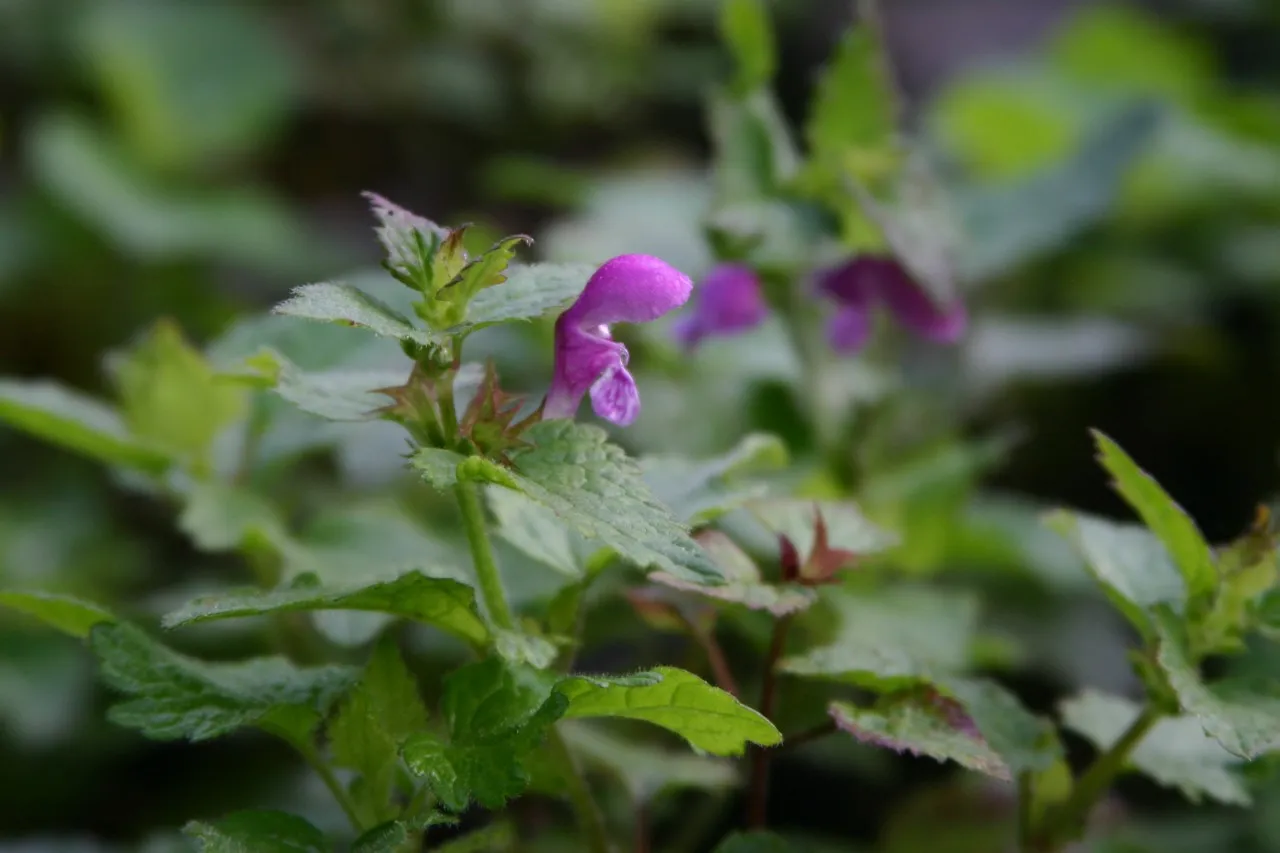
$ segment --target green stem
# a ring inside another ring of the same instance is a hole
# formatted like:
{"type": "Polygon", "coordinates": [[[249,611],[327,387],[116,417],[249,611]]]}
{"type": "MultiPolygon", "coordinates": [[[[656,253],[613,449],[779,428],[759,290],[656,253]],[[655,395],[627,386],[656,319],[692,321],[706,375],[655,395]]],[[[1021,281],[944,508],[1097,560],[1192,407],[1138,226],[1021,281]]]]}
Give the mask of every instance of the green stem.
{"type": "Polygon", "coordinates": [[[490,618],[497,627],[509,630],[514,627],[514,622],[488,537],[483,509],[476,484],[470,481],[458,480],[455,486],[455,493],[473,559],[475,571],[483,599],[490,618]]]}
{"type": "Polygon", "coordinates": [[[1054,811],[1046,826],[1039,836],[1053,845],[1058,843],[1084,821],[1124,766],[1131,752],[1162,717],[1162,712],[1149,704],[1112,746],[1097,756],[1095,760],[1077,780],[1067,801],[1054,811]]]}
{"type": "Polygon", "coordinates": [[[599,808],[577,763],[557,727],[551,726],[548,736],[548,745],[557,763],[561,766],[578,826],[584,837],[585,844],[590,853],[612,853],[613,849],[599,808]]]}
{"type": "Polygon", "coordinates": [[[365,828],[354,803],[345,789],[335,775],[331,767],[327,764],[310,744],[299,743],[291,741],[307,763],[321,779],[345,813],[352,827],[357,833],[362,832],[365,828]]]}

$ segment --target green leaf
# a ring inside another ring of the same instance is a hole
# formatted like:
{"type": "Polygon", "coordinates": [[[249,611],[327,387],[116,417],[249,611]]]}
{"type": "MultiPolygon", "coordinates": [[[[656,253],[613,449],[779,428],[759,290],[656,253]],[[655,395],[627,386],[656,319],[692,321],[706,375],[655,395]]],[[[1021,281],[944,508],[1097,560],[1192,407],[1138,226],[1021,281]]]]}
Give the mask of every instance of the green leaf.
{"type": "Polygon", "coordinates": [[[1064,245],[1073,237],[1108,213],[1113,204],[1129,169],[1150,144],[1160,126],[1160,112],[1150,104],[1140,104],[1105,117],[1087,136],[1068,159],[1026,179],[990,186],[958,188],[954,195],[959,220],[965,223],[967,239],[959,264],[967,280],[984,280],[1009,271],[1043,253],[1064,245]]]}
{"type": "Polygon", "coordinates": [[[524,435],[535,447],[513,453],[514,479],[523,493],[555,512],[563,521],[589,539],[597,539],[642,568],[657,568],[686,579],[713,584],[721,575],[689,536],[685,528],[649,492],[636,465],[621,448],[607,442],[606,432],[596,427],[558,419],[534,424],[524,435]]]}
{"type": "Polygon", "coordinates": [[[446,842],[434,848],[433,853],[501,853],[516,849],[518,842],[516,831],[512,824],[506,821],[498,821],[482,828],[446,842]]]}
{"type": "Polygon", "coordinates": [[[340,283],[317,283],[295,288],[290,298],[276,306],[273,311],[279,314],[364,328],[377,335],[427,345],[439,342],[427,331],[416,327],[409,318],[372,296],[352,286],[340,283]]]}
{"type": "Polygon", "coordinates": [[[722,38],[733,54],[737,68],[737,87],[744,92],[767,85],[776,71],[777,59],[772,26],[763,0],[726,0],[721,7],[720,26],[722,38]]]}
{"type": "Polygon", "coordinates": [[[518,492],[502,487],[491,487],[485,491],[488,505],[496,520],[498,535],[522,552],[543,564],[570,577],[582,578],[587,562],[601,547],[592,545],[568,527],[549,509],[518,492]]]}
{"type": "Polygon", "coordinates": [[[209,620],[261,615],[280,612],[326,610],[347,610],[385,613],[433,625],[473,644],[485,644],[490,633],[477,611],[474,592],[469,586],[452,579],[429,577],[415,570],[391,579],[320,585],[312,577],[302,576],[292,585],[271,590],[236,591],[199,598],[163,618],[163,625],[168,628],[209,620]]]}
{"type": "Polygon", "coordinates": [[[420,697],[417,683],[404,664],[394,641],[390,635],[384,635],[376,645],[361,680],[342,701],[328,731],[335,764],[358,771],[362,780],[354,789],[357,804],[367,824],[390,819],[399,812],[389,801],[399,763],[399,749],[402,742],[411,735],[427,728],[427,712],[420,697]]]}
{"type": "Polygon", "coordinates": [[[976,731],[966,731],[949,718],[945,710],[929,700],[912,692],[891,694],[880,699],[874,706],[863,708],[847,702],[833,702],[828,711],[838,727],[863,742],[876,746],[933,758],[939,761],[953,761],[969,769],[1005,780],[1011,779],[1009,768],[976,731]]]}
{"type": "Polygon", "coordinates": [[[797,849],[782,837],[769,832],[758,831],[756,832],[736,832],[726,837],[715,849],[714,853],[798,853],[797,849]]]}
{"type": "Polygon", "coordinates": [[[736,477],[762,470],[777,470],[785,467],[788,461],[786,446],[775,436],[756,433],[744,437],[735,448],[716,458],[697,461],[678,456],[652,455],[639,458],[638,463],[644,479],[656,498],[671,509],[678,519],[689,524],[705,523],[762,496],[762,487],[752,485],[734,487],[736,477]]]}
{"type": "Polygon", "coordinates": [[[165,453],[131,436],[117,410],[102,402],[51,382],[8,380],[0,380],[0,420],[24,432],[102,461],[138,469],[153,475],[159,475],[168,467],[169,459],[165,453]]]}
{"type": "Polygon", "coordinates": [[[533,634],[508,630],[500,630],[495,633],[494,649],[500,657],[511,663],[528,665],[536,669],[545,669],[551,666],[558,653],[558,648],[552,640],[533,634]]]}
{"type": "Polygon", "coordinates": [[[79,638],[86,638],[95,624],[115,622],[115,616],[98,605],[60,594],[31,591],[0,590],[0,606],[27,614],[64,633],[79,638]]]}
{"type": "Polygon", "coordinates": [[[1191,519],[1154,480],[1147,474],[1114,442],[1100,432],[1094,431],[1101,464],[1113,475],[1115,488],[1136,511],[1150,530],[1165,546],[1186,583],[1188,601],[1193,606],[1207,600],[1217,588],[1218,577],[1209,545],[1191,519]]]}
{"type": "Polygon", "coordinates": [[[828,545],[831,549],[849,552],[858,555],[870,555],[884,551],[896,545],[898,540],[895,535],[880,528],[867,519],[852,502],[814,501],[788,498],[753,501],[748,506],[749,511],[772,533],[788,537],[802,558],[812,553],[816,538],[816,523],[820,513],[827,529],[828,545]]]}
{"type": "Polygon", "coordinates": [[[353,369],[340,369],[321,371],[303,371],[282,355],[273,351],[265,350],[256,357],[258,366],[270,362],[275,393],[303,411],[331,421],[354,422],[371,420],[377,417],[377,410],[389,404],[391,399],[376,393],[377,389],[396,387],[404,383],[408,369],[357,370],[353,369]]]}
{"type": "Polygon", "coordinates": [[[412,772],[425,777],[438,799],[452,811],[462,811],[472,797],[485,808],[494,809],[523,792],[530,780],[523,763],[543,739],[546,729],[565,711],[565,698],[553,690],[553,680],[535,670],[492,658],[457,669],[445,678],[441,707],[449,732],[448,744],[432,733],[413,734],[404,744],[403,755],[412,772]]]}
{"type": "Polygon", "coordinates": [[[1145,638],[1153,637],[1149,614],[1150,609],[1160,605],[1170,605],[1181,611],[1186,595],[1183,580],[1166,550],[1149,531],[1134,525],[1123,525],[1083,514],[1056,511],[1046,516],[1046,524],[1069,541],[1084,559],[1086,568],[1114,604],[1145,638]]]}
{"type": "MultiPolygon", "coordinates": [[[[1149,776],[1162,785],[1178,789],[1193,803],[1199,803],[1204,796],[1222,803],[1248,806],[1252,801],[1242,779],[1233,768],[1240,760],[1206,735],[1198,719],[1193,716],[1161,719],[1143,738],[1129,756],[1128,767],[1149,776]]],[[[1110,748],[1141,712],[1141,707],[1127,699],[1090,690],[1062,702],[1060,710],[1065,726],[1089,739],[1100,751],[1110,748]]]]}
{"type": "Polygon", "coordinates": [[[728,536],[718,530],[706,530],[697,535],[696,540],[724,575],[725,583],[713,586],[695,583],[659,571],[648,576],[650,580],[678,589],[742,605],[753,610],[767,610],[776,617],[806,609],[816,601],[816,592],[812,589],[795,585],[766,583],[762,578],[758,566],[728,536]]]}
{"type": "Polygon", "coordinates": [[[240,416],[245,409],[246,395],[244,390],[220,378],[197,350],[189,345],[176,325],[163,321],[154,326],[143,339],[126,354],[114,371],[124,418],[131,432],[141,440],[197,463],[207,463],[215,439],[222,430],[240,416]]]}
{"type": "Polygon", "coordinates": [[[731,762],[655,748],[652,744],[642,744],[620,738],[597,726],[580,723],[564,723],[558,728],[574,754],[586,763],[597,766],[613,775],[623,784],[634,803],[648,803],[663,792],[687,789],[702,790],[722,790],[734,787],[737,777],[731,762]]]}
{"type": "Polygon", "coordinates": [[[1154,620],[1159,639],[1156,660],[1184,711],[1197,717],[1205,732],[1232,754],[1248,760],[1280,749],[1280,687],[1274,680],[1232,679],[1207,685],[1201,680],[1198,669],[1187,648],[1187,642],[1180,620],[1166,609],[1155,613],[1154,620]]]}
{"type": "MultiPolygon", "coordinates": [[[[858,166],[858,159],[892,148],[897,135],[895,98],[891,81],[887,76],[887,59],[874,27],[860,26],[849,31],[837,48],[835,55],[818,82],[805,130],[814,161],[826,170],[842,173],[850,165],[858,166]]],[[[854,173],[864,180],[876,177],[878,169],[854,168],[854,173]]]]}
{"type": "Polygon", "coordinates": [[[716,231],[743,240],[757,251],[773,237],[785,246],[794,225],[789,208],[756,204],[778,193],[781,187],[796,174],[799,158],[788,125],[772,94],[764,89],[739,96],[713,91],[707,105],[708,129],[713,143],[717,201],[721,207],[712,213],[710,223],[716,231]],[[791,228],[777,227],[784,223],[791,228]]]}
{"type": "Polygon", "coordinates": [[[499,323],[533,319],[561,311],[581,294],[596,267],[586,264],[544,264],[513,265],[507,270],[505,282],[500,286],[483,290],[470,302],[465,323],[454,329],[448,330],[450,334],[463,330],[476,329],[499,323]]]}
{"type": "Polygon", "coordinates": [[[880,691],[901,689],[964,669],[968,665],[977,624],[978,604],[974,596],[928,588],[903,586],[873,590],[833,592],[831,599],[841,617],[836,636],[829,644],[783,660],[779,665],[784,672],[849,682],[880,691]]]}
{"type": "Polygon", "coordinates": [[[401,821],[389,821],[376,826],[359,836],[352,844],[351,853],[398,853],[408,841],[408,830],[401,821]]]}
{"type": "Polygon", "coordinates": [[[577,676],[562,680],[556,688],[570,701],[565,717],[621,717],[643,720],[667,729],[681,736],[696,748],[717,755],[741,755],[747,742],[771,747],[781,741],[781,735],[771,722],[724,691],[710,685],[691,673],[671,667],[659,667],[637,675],[649,678],[648,683],[636,683],[636,676],[617,679],[577,676]]]}
{"type": "Polygon", "coordinates": [[[1048,770],[1063,754],[1061,745],[1051,724],[1027,710],[1014,695],[1000,685],[987,679],[948,677],[938,680],[938,687],[959,701],[985,740],[1001,758],[1014,776],[1027,772],[1032,773],[1048,770]]]}
{"type": "Polygon", "coordinates": [[[141,731],[145,736],[162,741],[183,738],[198,741],[221,736],[242,727],[256,725],[281,706],[296,706],[321,715],[350,682],[354,674],[349,667],[335,666],[299,669],[280,657],[257,658],[237,663],[210,663],[182,655],[156,642],[140,629],[126,624],[100,624],[89,635],[90,646],[100,661],[103,681],[130,698],[111,707],[108,718],[119,725],[141,731]]]}
{"type": "Polygon", "coordinates": [[[186,503],[178,520],[179,528],[189,536],[199,549],[210,551],[280,549],[288,543],[289,535],[277,511],[261,496],[239,487],[221,482],[205,481],[196,484],[185,496],[186,503]]]}
{"type": "Polygon", "coordinates": [[[446,284],[437,295],[437,299],[458,304],[464,312],[469,302],[483,290],[503,284],[507,279],[505,273],[519,246],[531,244],[532,240],[523,234],[503,238],[480,256],[467,263],[460,271],[455,278],[446,284]]]}
{"type": "Polygon", "coordinates": [[[213,822],[191,821],[183,827],[183,833],[195,840],[201,853],[329,853],[330,849],[322,832],[301,817],[277,811],[241,811],[213,822]]]}

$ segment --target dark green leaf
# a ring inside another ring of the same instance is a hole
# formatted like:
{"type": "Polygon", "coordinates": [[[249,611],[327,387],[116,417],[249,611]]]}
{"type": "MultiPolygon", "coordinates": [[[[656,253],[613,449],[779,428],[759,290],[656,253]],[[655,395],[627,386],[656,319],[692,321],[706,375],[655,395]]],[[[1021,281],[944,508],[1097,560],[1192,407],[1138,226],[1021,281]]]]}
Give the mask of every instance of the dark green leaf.
{"type": "Polygon", "coordinates": [[[714,853],[798,853],[795,847],[780,836],[767,832],[760,831],[746,833],[738,832],[730,835],[716,847],[714,853]]]}
{"type": "Polygon", "coordinates": [[[6,607],[32,616],[62,632],[78,638],[86,638],[96,624],[115,622],[115,617],[111,613],[95,604],[64,595],[32,591],[0,590],[0,607],[6,607]]]}
{"type": "MultiPolygon", "coordinates": [[[[1251,800],[1242,778],[1232,767],[1240,761],[1211,738],[1207,737],[1199,720],[1194,717],[1164,718],[1146,734],[1129,756],[1128,764],[1131,769],[1144,773],[1163,785],[1179,789],[1192,802],[1199,803],[1203,796],[1226,804],[1249,805],[1251,800]]],[[[1063,702],[1060,707],[1064,725],[1087,738],[1100,750],[1109,749],[1140,713],[1142,708],[1129,700],[1091,690],[1063,702]]]]}
{"type": "Polygon", "coordinates": [[[781,741],[781,735],[771,722],[724,691],[710,685],[691,673],[671,667],[659,667],[637,675],[647,678],[646,682],[636,683],[636,675],[617,679],[577,676],[564,679],[556,689],[570,700],[565,717],[621,717],[643,720],[667,729],[683,737],[695,748],[717,755],[741,755],[748,742],[770,747],[781,741]]]}
{"type": "Polygon", "coordinates": [[[1115,488],[1136,511],[1150,530],[1165,546],[1186,583],[1187,597],[1192,604],[1205,601],[1217,589],[1218,577],[1210,548],[1192,520],[1152,478],[1138,467],[1120,447],[1100,432],[1094,431],[1101,464],[1113,475],[1115,488]]]}
{"type": "Polygon", "coordinates": [[[118,724],[160,740],[186,738],[199,741],[223,735],[239,728],[257,724],[276,708],[296,705],[322,714],[351,681],[355,673],[348,667],[334,666],[300,669],[280,657],[261,658],[235,663],[209,663],[180,654],[158,643],[138,628],[125,624],[100,624],[92,630],[88,641],[100,661],[103,680],[130,698],[111,707],[108,717],[118,724]]]}
{"type": "Polygon", "coordinates": [[[589,539],[598,539],[641,568],[657,568],[688,580],[713,583],[720,579],[719,571],[690,538],[685,528],[649,492],[634,461],[620,448],[607,442],[603,429],[566,420],[550,420],[533,425],[524,435],[534,448],[513,453],[514,477],[522,492],[555,512],[564,522],[589,539]]]}
{"type": "Polygon", "coordinates": [[[108,463],[136,468],[153,475],[162,474],[169,464],[169,455],[131,435],[117,411],[106,404],[62,386],[42,381],[0,380],[0,420],[35,436],[108,463]]]}
{"type": "Polygon", "coordinates": [[[212,822],[193,821],[183,827],[183,833],[195,840],[202,853],[327,853],[331,850],[322,832],[302,818],[291,814],[273,811],[242,811],[212,822]]]}
{"type": "Polygon", "coordinates": [[[295,585],[268,591],[243,591],[205,597],[195,600],[164,618],[164,625],[170,628],[197,622],[278,612],[324,610],[349,610],[387,613],[433,625],[474,644],[484,644],[489,638],[488,629],[477,611],[474,592],[469,586],[451,579],[430,577],[414,570],[392,579],[371,583],[367,580],[345,584],[320,585],[300,579],[295,585]]]}

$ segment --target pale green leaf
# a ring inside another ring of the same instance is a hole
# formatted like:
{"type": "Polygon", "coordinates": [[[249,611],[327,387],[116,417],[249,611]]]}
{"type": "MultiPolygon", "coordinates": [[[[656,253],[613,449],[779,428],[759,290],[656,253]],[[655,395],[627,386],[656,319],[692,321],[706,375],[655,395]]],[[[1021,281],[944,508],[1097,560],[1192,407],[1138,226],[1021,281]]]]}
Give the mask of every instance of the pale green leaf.
{"type": "Polygon", "coordinates": [[[1171,612],[1159,610],[1153,619],[1159,638],[1157,662],[1185,712],[1195,716],[1206,733],[1232,754],[1248,761],[1280,748],[1280,687],[1274,680],[1234,679],[1207,685],[1202,681],[1196,664],[1189,654],[1181,623],[1171,612]]]}
{"type": "Polygon", "coordinates": [[[0,590],[0,606],[27,614],[64,633],[79,638],[87,637],[95,624],[115,622],[115,616],[98,605],[61,594],[32,591],[0,590]]]}
{"type": "Polygon", "coordinates": [[[113,722],[159,740],[184,738],[197,741],[221,736],[242,727],[256,725],[281,706],[298,706],[322,714],[355,676],[349,667],[337,666],[299,669],[281,657],[258,658],[235,663],[210,663],[183,655],[162,645],[134,626],[123,624],[103,624],[93,628],[88,642],[100,661],[102,677],[106,683],[129,698],[111,707],[109,717],[113,722]]]}
{"type": "Polygon", "coordinates": [[[875,590],[841,591],[830,596],[841,618],[835,638],[828,644],[781,661],[781,670],[792,674],[844,681],[883,691],[902,688],[964,669],[969,664],[979,608],[973,595],[920,587],[893,587],[875,590]]]}
{"type": "Polygon", "coordinates": [[[1186,583],[1188,601],[1193,603],[1207,599],[1217,587],[1218,577],[1209,545],[1191,519],[1179,505],[1114,442],[1100,432],[1094,431],[1100,462],[1114,478],[1114,486],[1139,515],[1150,530],[1165,546],[1186,583]]]}
{"type": "Polygon", "coordinates": [[[555,512],[560,519],[585,537],[602,541],[624,558],[645,569],[657,568],[686,579],[712,584],[720,579],[720,572],[705,556],[671,512],[656,500],[645,485],[635,462],[620,448],[607,442],[606,432],[596,427],[565,420],[550,420],[533,425],[523,436],[535,447],[513,453],[514,478],[523,493],[555,512]]]}
{"type": "Polygon", "coordinates": [[[812,605],[817,597],[813,589],[791,584],[772,584],[764,581],[756,564],[727,535],[717,530],[706,530],[697,535],[696,540],[711,559],[721,570],[726,580],[723,584],[712,586],[691,582],[664,572],[656,572],[649,575],[650,580],[678,589],[741,605],[754,610],[766,610],[777,616],[800,611],[812,605]]]}
{"type": "Polygon", "coordinates": [[[453,451],[442,448],[423,447],[415,451],[412,457],[412,465],[429,485],[441,491],[450,491],[457,483],[457,467],[467,458],[453,451]]]}
{"type": "Polygon", "coordinates": [[[149,444],[196,462],[207,461],[217,435],[244,412],[246,402],[245,390],[219,377],[201,354],[186,341],[176,325],[163,321],[154,326],[117,364],[114,372],[124,419],[132,434],[149,444]]]}
{"type": "Polygon", "coordinates": [[[283,522],[275,508],[259,495],[234,485],[213,481],[205,481],[195,485],[185,496],[185,504],[178,520],[179,528],[189,536],[198,548],[209,551],[252,549],[262,546],[273,549],[280,548],[289,538],[283,522]]]}
{"type": "Polygon", "coordinates": [[[505,283],[479,292],[468,306],[466,322],[452,332],[518,320],[529,320],[563,310],[579,296],[595,270],[594,266],[583,264],[545,264],[513,265],[507,269],[505,283]]]}
{"type": "Polygon", "coordinates": [[[870,555],[884,551],[897,544],[897,536],[874,525],[851,502],[813,501],[789,498],[752,501],[747,508],[770,532],[789,538],[802,558],[811,553],[815,542],[818,516],[821,515],[827,529],[828,545],[831,549],[847,551],[857,555],[870,555]]]}
{"type": "Polygon", "coordinates": [[[638,463],[645,481],[657,499],[670,508],[681,521],[692,524],[703,523],[762,496],[763,488],[753,484],[736,485],[736,478],[756,471],[781,469],[787,464],[788,456],[785,445],[776,436],[755,433],[745,437],[730,451],[716,458],[701,460],[665,455],[652,455],[639,458],[638,463]]]}
{"type": "Polygon", "coordinates": [[[712,92],[707,106],[708,128],[716,154],[714,160],[718,207],[708,221],[716,231],[736,237],[753,246],[753,258],[795,257],[802,247],[793,208],[769,202],[783,184],[794,176],[799,164],[799,156],[785,117],[771,93],[765,90],[756,90],[741,96],[724,92],[712,92]]]}
{"type": "Polygon", "coordinates": [[[838,163],[850,152],[883,148],[893,143],[897,134],[895,97],[888,77],[886,57],[875,27],[861,26],[848,31],[818,82],[805,129],[806,138],[815,157],[838,163]]]}
{"type": "MultiPolygon", "coordinates": [[[[1162,718],[1142,739],[1129,755],[1128,767],[1149,776],[1161,784],[1178,789],[1192,802],[1199,803],[1202,797],[1228,804],[1250,805],[1251,799],[1243,780],[1234,768],[1241,761],[1204,733],[1203,727],[1195,717],[1162,718]]],[[[1060,707],[1063,722],[1067,727],[1089,739],[1099,751],[1110,748],[1139,715],[1142,708],[1129,700],[1091,690],[1086,691],[1063,702],[1060,707]]]]}
{"type": "Polygon", "coordinates": [[[241,811],[212,822],[193,821],[183,826],[183,833],[193,839],[202,853],[328,853],[331,849],[321,831],[302,818],[291,814],[273,811],[241,811]]]}
{"type": "Polygon", "coordinates": [[[571,577],[582,578],[586,562],[603,546],[590,544],[581,536],[566,526],[553,511],[518,492],[502,487],[492,487],[486,490],[488,505],[496,520],[498,535],[527,555],[547,566],[571,577]]]}
{"type": "Polygon", "coordinates": [[[776,70],[777,59],[772,26],[763,0],[726,0],[721,7],[720,26],[722,38],[733,54],[737,68],[738,88],[744,92],[768,84],[776,70]]]}
{"type": "Polygon", "coordinates": [[[737,783],[737,775],[731,763],[717,759],[660,749],[650,744],[642,744],[616,736],[596,725],[566,722],[558,726],[561,734],[575,755],[587,763],[608,771],[622,782],[634,802],[645,803],[664,792],[687,789],[704,790],[721,790],[731,788],[737,783]]]}
{"type": "Polygon", "coordinates": [[[117,411],[106,404],[65,387],[46,381],[0,380],[0,421],[40,438],[102,461],[139,469],[153,475],[162,473],[169,465],[169,455],[131,435],[117,411]]]}
{"type": "Polygon", "coordinates": [[[346,369],[308,372],[302,370],[279,354],[270,354],[277,366],[274,390],[281,397],[303,411],[331,421],[367,421],[377,417],[377,410],[390,404],[391,399],[374,391],[403,385],[409,368],[369,370],[346,369]]]}
{"type": "Polygon", "coordinates": [[[639,675],[657,677],[656,682],[636,684],[633,677],[620,681],[576,675],[561,682],[556,688],[570,700],[565,717],[621,717],[643,720],[667,729],[681,736],[696,748],[717,755],[741,755],[747,742],[769,747],[781,742],[781,735],[771,722],[724,691],[710,685],[691,673],[671,667],[659,667],[639,675]]]}
{"type": "Polygon", "coordinates": [[[494,650],[505,660],[511,663],[528,665],[536,669],[545,669],[551,666],[559,651],[555,643],[544,637],[519,631],[505,630],[497,630],[494,639],[494,650]]]}
{"type": "Polygon", "coordinates": [[[427,345],[437,342],[427,330],[415,327],[409,318],[372,296],[352,286],[340,283],[319,283],[305,285],[295,289],[290,298],[276,306],[273,311],[279,314],[363,328],[367,329],[377,335],[427,345]]]}
{"type": "Polygon", "coordinates": [[[411,571],[394,578],[373,582],[369,580],[321,585],[304,575],[292,585],[270,590],[237,591],[200,598],[165,616],[163,623],[168,628],[204,621],[293,611],[346,610],[384,613],[430,624],[474,644],[483,644],[489,639],[489,631],[477,611],[474,591],[467,585],[448,578],[429,577],[417,571],[411,571]]]}
{"type": "Polygon", "coordinates": [[[1167,551],[1148,530],[1134,525],[1124,525],[1087,515],[1056,510],[1046,517],[1046,524],[1069,541],[1084,559],[1086,568],[1114,604],[1146,638],[1152,636],[1148,610],[1159,605],[1170,605],[1181,611],[1186,597],[1185,586],[1167,551]]]}

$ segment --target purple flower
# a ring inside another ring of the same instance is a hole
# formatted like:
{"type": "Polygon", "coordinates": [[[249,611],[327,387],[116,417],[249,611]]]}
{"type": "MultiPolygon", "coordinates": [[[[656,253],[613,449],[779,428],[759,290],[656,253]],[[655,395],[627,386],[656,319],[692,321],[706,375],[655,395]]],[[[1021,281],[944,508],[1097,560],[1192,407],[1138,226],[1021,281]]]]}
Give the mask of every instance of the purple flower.
{"type": "Polygon", "coordinates": [[[603,418],[621,426],[630,425],[639,413],[640,399],[634,380],[626,368],[630,356],[625,346],[612,339],[609,324],[649,322],[686,303],[693,286],[689,278],[660,259],[645,255],[623,255],[607,261],[592,275],[581,295],[557,320],[555,328],[555,362],[553,382],[543,405],[543,418],[573,418],[583,398],[589,391],[594,412],[603,418]]]}
{"type": "Polygon", "coordinates": [[[696,304],[693,312],[677,321],[674,331],[675,337],[686,350],[692,350],[706,337],[738,334],[757,326],[765,320],[769,309],[762,296],[760,282],[754,271],[748,267],[737,264],[722,264],[715,267],[698,286],[696,304]]]}
{"type": "Polygon", "coordinates": [[[828,339],[832,347],[842,353],[854,353],[865,344],[871,329],[871,317],[877,303],[887,306],[899,323],[925,339],[940,343],[955,343],[964,334],[968,320],[966,308],[957,298],[949,305],[941,305],[917,283],[897,260],[884,256],[860,255],[852,260],[819,276],[818,289],[841,306],[828,325],[828,339]]]}

